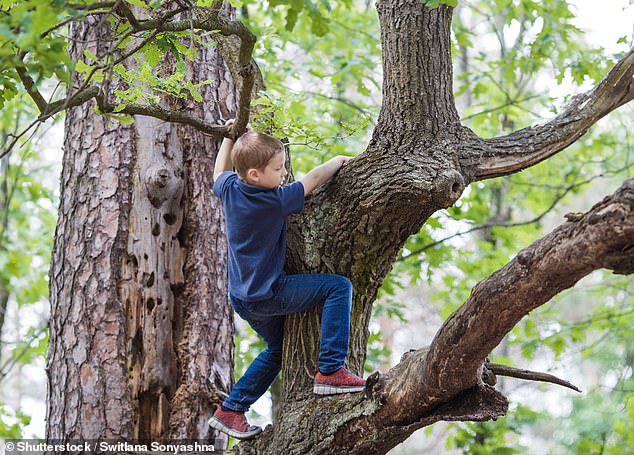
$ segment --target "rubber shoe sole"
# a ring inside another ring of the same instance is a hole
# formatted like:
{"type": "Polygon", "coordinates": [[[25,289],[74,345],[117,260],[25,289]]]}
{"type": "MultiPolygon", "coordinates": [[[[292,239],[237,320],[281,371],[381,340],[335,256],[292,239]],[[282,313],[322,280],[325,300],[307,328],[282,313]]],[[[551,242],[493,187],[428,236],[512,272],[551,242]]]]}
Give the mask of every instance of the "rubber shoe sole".
{"type": "Polygon", "coordinates": [[[244,440],[252,439],[260,433],[262,432],[262,427],[256,427],[256,429],[246,432],[242,432],[231,428],[225,425],[225,424],[215,417],[211,417],[208,422],[211,427],[220,431],[228,435],[237,439],[244,440]]]}
{"type": "Polygon", "coordinates": [[[347,393],[361,392],[365,389],[365,385],[357,386],[335,386],[324,384],[314,383],[313,392],[318,395],[331,395],[347,393]]]}

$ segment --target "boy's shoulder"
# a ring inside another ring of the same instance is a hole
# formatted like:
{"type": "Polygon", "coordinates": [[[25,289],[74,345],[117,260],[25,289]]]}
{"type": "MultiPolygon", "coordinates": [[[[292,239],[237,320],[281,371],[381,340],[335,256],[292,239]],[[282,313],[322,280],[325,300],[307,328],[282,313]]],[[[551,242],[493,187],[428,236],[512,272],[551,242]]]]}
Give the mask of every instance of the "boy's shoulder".
{"type": "Polygon", "coordinates": [[[224,171],[220,173],[213,183],[212,190],[218,197],[222,198],[225,193],[228,186],[233,183],[238,179],[237,173],[233,171],[224,171]]]}
{"type": "Polygon", "coordinates": [[[234,192],[239,193],[248,198],[252,204],[260,204],[277,205],[281,208],[284,215],[292,213],[298,213],[303,209],[304,203],[304,189],[303,184],[299,181],[294,182],[274,188],[268,188],[253,186],[241,181],[235,171],[224,171],[218,177],[213,185],[213,192],[220,198],[227,201],[227,195],[234,192]]]}

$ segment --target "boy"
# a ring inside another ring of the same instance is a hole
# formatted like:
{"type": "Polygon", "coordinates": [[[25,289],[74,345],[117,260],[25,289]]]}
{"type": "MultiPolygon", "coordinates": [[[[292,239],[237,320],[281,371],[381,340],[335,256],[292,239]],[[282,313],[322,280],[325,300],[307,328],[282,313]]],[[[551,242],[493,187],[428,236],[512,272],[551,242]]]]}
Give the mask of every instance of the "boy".
{"type": "Polygon", "coordinates": [[[229,251],[229,291],[231,304],[235,310],[267,343],[267,348],[254,360],[209,422],[211,426],[238,439],[251,439],[263,430],[259,427],[249,425],[243,413],[269,388],[281,369],[283,332],[285,315],[302,311],[324,303],[321,322],[319,369],[314,380],[314,393],[324,395],[363,391],[365,380],[349,372],[345,365],[348,347],[352,293],[352,286],[349,280],[339,275],[325,274],[286,275],[283,269],[286,249],[286,219],[289,214],[302,212],[305,196],[330,179],[350,158],[338,156],[311,171],[299,181],[283,186],[287,172],[285,168],[285,150],[282,142],[271,136],[247,130],[234,144],[231,139],[224,138],[215,163],[213,192],[223,200],[229,251]]]}

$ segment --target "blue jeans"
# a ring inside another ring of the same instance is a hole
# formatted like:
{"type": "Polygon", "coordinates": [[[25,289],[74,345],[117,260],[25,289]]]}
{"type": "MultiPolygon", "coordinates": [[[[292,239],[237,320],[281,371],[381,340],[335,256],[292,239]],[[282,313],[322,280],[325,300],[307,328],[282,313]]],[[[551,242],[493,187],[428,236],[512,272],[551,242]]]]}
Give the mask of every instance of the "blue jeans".
{"type": "Polygon", "coordinates": [[[273,297],[267,300],[252,302],[246,302],[231,296],[231,302],[234,309],[268,344],[267,348],[259,354],[233,388],[227,399],[223,402],[223,406],[234,411],[246,411],[258,398],[264,394],[281,370],[284,321],[286,315],[310,309],[323,303],[324,307],[322,313],[319,364],[319,370],[326,375],[339,369],[343,364],[347,355],[350,326],[350,315],[352,300],[352,284],[347,278],[333,274],[298,274],[284,276],[277,281],[273,287],[273,297]]]}

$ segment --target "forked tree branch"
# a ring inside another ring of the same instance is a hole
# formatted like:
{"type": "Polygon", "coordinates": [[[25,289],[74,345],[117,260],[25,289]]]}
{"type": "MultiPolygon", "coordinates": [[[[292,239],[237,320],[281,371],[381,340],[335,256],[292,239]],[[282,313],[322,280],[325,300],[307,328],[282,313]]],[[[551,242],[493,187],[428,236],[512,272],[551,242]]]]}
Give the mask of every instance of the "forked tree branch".
{"type": "Polygon", "coordinates": [[[471,142],[461,158],[463,168],[472,181],[482,180],[514,173],[538,163],[561,151],[580,137],[601,118],[634,98],[634,47],[606,75],[596,87],[589,91],[574,97],[561,114],[544,124],[525,128],[505,136],[471,142]]]}
{"type": "MultiPolygon", "coordinates": [[[[404,356],[400,363],[384,375],[375,374],[369,378],[366,393],[378,407],[371,412],[352,420],[338,431],[344,441],[346,432],[376,433],[376,428],[388,428],[393,436],[407,430],[411,424],[420,429],[417,424],[436,413],[439,406],[451,407],[458,405],[457,396],[461,393],[476,393],[477,397],[488,393],[482,384],[482,374],[486,356],[520,320],[532,310],[544,304],[561,291],[571,287],[580,279],[596,269],[607,268],[619,273],[634,274],[634,179],[629,179],[612,195],[605,198],[576,220],[566,222],[522,251],[508,264],[475,286],[468,301],[445,321],[428,349],[414,351],[404,356]]],[[[498,411],[486,410],[487,400],[499,411],[499,401],[493,394],[483,402],[482,413],[494,416],[498,411]]],[[[380,443],[370,438],[360,444],[380,443]]],[[[359,454],[359,446],[347,448],[359,454]]],[[[350,438],[358,444],[359,438],[350,438]]]]}

